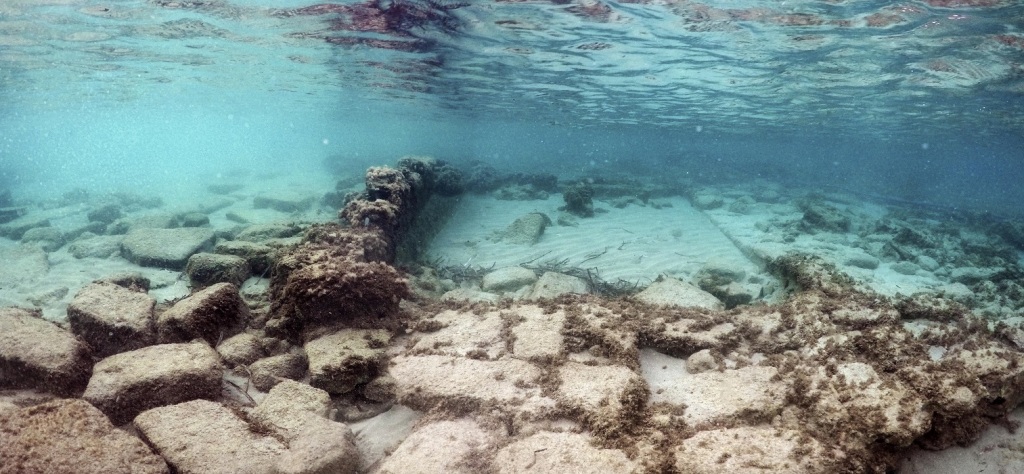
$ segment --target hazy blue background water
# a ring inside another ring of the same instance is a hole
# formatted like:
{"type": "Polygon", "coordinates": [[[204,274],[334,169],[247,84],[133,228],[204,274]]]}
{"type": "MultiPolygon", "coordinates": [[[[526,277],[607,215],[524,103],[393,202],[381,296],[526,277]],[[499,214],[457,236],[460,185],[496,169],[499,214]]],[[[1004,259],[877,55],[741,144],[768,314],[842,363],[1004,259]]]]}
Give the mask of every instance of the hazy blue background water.
{"type": "Polygon", "coordinates": [[[175,192],[182,183],[209,180],[238,170],[320,170],[325,157],[350,163],[353,170],[391,162],[405,153],[427,154],[456,161],[480,159],[505,169],[549,171],[569,178],[596,168],[662,175],[668,172],[709,181],[763,178],[814,188],[837,189],[1019,215],[1024,185],[1024,8],[1016,2],[948,0],[896,3],[877,1],[596,1],[464,2],[411,0],[322,2],[292,0],[176,1],[11,0],[0,5],[0,182],[22,199],[52,197],[72,188],[175,192]]]}

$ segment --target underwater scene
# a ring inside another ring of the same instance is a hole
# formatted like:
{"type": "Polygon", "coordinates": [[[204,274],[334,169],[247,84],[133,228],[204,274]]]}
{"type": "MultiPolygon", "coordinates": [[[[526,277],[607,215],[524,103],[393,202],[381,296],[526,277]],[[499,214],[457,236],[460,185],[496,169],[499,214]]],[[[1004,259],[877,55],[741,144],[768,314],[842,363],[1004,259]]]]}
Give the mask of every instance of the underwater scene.
{"type": "Polygon", "coordinates": [[[1024,124],[1024,3],[1008,0],[0,0],[0,473],[886,473],[1024,473],[1024,124]]]}

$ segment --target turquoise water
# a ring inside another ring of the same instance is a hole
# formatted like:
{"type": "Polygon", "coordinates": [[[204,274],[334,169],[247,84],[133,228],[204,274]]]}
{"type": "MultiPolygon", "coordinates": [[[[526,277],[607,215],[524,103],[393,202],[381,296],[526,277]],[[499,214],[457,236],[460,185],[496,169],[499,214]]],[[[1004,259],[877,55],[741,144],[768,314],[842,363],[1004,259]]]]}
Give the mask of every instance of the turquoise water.
{"type": "Polygon", "coordinates": [[[454,1],[390,0],[355,2],[178,0],[9,0],[0,5],[0,183],[22,198],[44,198],[75,188],[179,192],[180,184],[237,170],[319,170],[329,156],[357,170],[414,152],[457,161],[480,159],[505,169],[539,170],[570,178],[596,168],[645,174],[679,173],[711,180],[761,177],[788,183],[837,188],[933,205],[986,210],[1002,215],[1019,214],[1024,173],[1024,9],[1018,2],[993,0],[839,1],[454,1]]]}

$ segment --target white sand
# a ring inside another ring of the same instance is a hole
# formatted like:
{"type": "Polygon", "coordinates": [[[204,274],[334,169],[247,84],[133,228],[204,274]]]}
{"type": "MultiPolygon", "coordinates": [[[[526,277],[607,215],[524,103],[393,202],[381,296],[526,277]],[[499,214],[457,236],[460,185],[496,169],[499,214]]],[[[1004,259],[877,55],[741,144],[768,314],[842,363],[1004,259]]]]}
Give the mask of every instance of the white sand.
{"type": "Polygon", "coordinates": [[[758,269],[705,215],[692,207],[686,199],[679,197],[657,200],[673,206],[660,209],[632,205],[622,209],[614,208],[600,201],[595,201],[595,207],[608,210],[589,218],[577,218],[578,226],[550,225],[535,245],[512,244],[500,241],[497,235],[519,217],[531,212],[543,212],[556,222],[560,212],[557,208],[564,204],[561,195],[554,195],[546,200],[522,201],[504,201],[484,196],[463,197],[449,223],[435,239],[427,252],[434,258],[442,257],[447,265],[465,265],[498,268],[523,264],[532,260],[532,265],[568,259],[567,267],[596,268],[604,280],[611,281],[622,279],[646,285],[662,274],[687,280],[711,259],[741,267],[749,273],[758,273],[758,269]],[[603,252],[599,257],[587,258],[603,252]]]}

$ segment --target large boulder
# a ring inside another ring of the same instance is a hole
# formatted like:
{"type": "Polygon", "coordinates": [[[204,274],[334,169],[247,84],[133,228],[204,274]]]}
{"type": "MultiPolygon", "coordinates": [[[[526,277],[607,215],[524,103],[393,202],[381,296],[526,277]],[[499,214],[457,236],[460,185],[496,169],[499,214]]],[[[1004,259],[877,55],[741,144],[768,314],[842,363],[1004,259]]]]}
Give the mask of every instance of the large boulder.
{"type": "Polygon", "coordinates": [[[123,256],[137,265],[159,267],[178,270],[182,269],[190,256],[213,245],[214,235],[212,230],[204,228],[175,228],[171,229],[157,228],[139,228],[128,233],[122,242],[123,256]]]}
{"type": "Polygon", "coordinates": [[[380,234],[359,229],[337,229],[327,226],[317,230],[324,235],[313,238],[325,242],[308,242],[297,247],[280,259],[274,269],[269,292],[272,316],[267,325],[268,334],[278,337],[294,338],[303,327],[325,323],[336,324],[352,327],[379,327],[398,316],[400,299],[410,296],[411,292],[403,273],[388,264],[375,260],[387,247],[387,242],[380,238],[380,234]]]}
{"type": "Polygon", "coordinates": [[[58,229],[54,227],[38,227],[27,230],[22,236],[21,243],[38,245],[46,251],[51,252],[56,250],[63,246],[66,241],[65,235],[58,229]]]}
{"type": "Polygon", "coordinates": [[[231,365],[247,365],[256,361],[265,356],[265,349],[259,338],[254,334],[247,332],[243,332],[225,339],[217,345],[216,350],[220,354],[224,361],[231,365]]]}
{"type": "Polygon", "coordinates": [[[85,401],[78,399],[61,399],[38,405],[0,413],[0,474],[160,474],[169,472],[168,466],[160,456],[155,455],[143,441],[113,426],[103,413],[85,401]]]}
{"type": "Polygon", "coordinates": [[[131,421],[136,415],[148,409],[198,399],[214,399],[220,394],[222,370],[221,362],[217,353],[205,343],[195,342],[183,344],[163,344],[114,355],[96,363],[83,397],[108,415],[115,424],[120,425],[131,421]]]}
{"type": "Polygon", "coordinates": [[[239,293],[238,287],[230,283],[219,283],[194,293],[185,299],[179,301],[158,316],[156,326],[160,343],[184,342],[200,337],[212,345],[223,339],[224,333],[230,331],[248,318],[249,310],[239,293]]]}
{"type": "Polygon", "coordinates": [[[552,223],[551,219],[543,213],[535,212],[519,217],[502,232],[501,237],[501,241],[515,244],[532,245],[538,241],[543,234],[547,226],[552,223]]]}
{"type": "Polygon", "coordinates": [[[154,343],[156,334],[154,323],[154,314],[155,300],[147,294],[130,290],[112,283],[97,282],[84,287],[74,298],[67,308],[68,317],[72,330],[90,345],[97,357],[104,357],[117,353],[141,348],[154,343]]]}
{"type": "Polygon", "coordinates": [[[240,286],[249,278],[251,271],[247,260],[242,257],[201,252],[189,257],[186,265],[185,270],[193,287],[204,287],[218,283],[228,283],[240,286]]]}
{"type": "Polygon", "coordinates": [[[305,344],[305,351],[309,359],[310,381],[311,385],[335,394],[347,393],[355,389],[357,385],[366,383],[381,372],[387,345],[391,337],[386,330],[364,330],[346,329],[310,341],[305,344]]]}
{"type": "Polygon", "coordinates": [[[800,209],[803,213],[801,224],[804,229],[810,232],[822,231],[831,232],[845,232],[849,230],[851,226],[851,221],[850,217],[840,210],[833,206],[817,201],[807,201],[799,204],[800,209]]]}
{"type": "Polygon", "coordinates": [[[91,372],[92,358],[89,347],[70,332],[42,319],[35,313],[19,308],[0,308],[0,387],[15,388],[33,388],[63,395],[75,395],[85,388],[91,372]]]}

